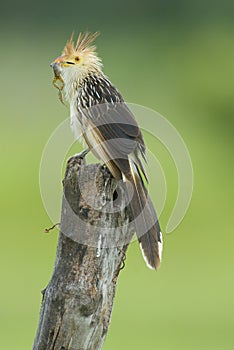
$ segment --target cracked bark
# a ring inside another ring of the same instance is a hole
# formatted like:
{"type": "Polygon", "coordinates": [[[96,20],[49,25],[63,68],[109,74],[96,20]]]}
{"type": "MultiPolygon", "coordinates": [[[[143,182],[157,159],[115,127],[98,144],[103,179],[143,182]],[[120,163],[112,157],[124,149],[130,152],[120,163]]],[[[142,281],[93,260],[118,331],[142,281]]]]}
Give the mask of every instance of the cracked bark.
{"type": "Polygon", "coordinates": [[[68,162],[64,182],[64,191],[62,207],[61,221],[56,258],[53,274],[47,287],[43,292],[43,297],[38,328],[32,350],[98,350],[102,348],[109,326],[118,275],[124,260],[127,247],[133,235],[134,229],[129,223],[130,219],[129,211],[125,207],[125,199],[120,186],[116,187],[116,183],[106,168],[99,165],[88,165],[81,159],[74,157],[68,162]]]}

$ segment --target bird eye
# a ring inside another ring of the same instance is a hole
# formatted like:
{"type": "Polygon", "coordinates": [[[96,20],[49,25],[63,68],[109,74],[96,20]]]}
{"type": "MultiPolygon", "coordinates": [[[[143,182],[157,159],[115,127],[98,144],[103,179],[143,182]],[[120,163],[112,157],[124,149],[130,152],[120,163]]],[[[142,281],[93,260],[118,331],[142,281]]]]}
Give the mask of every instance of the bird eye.
{"type": "Polygon", "coordinates": [[[80,60],[78,56],[76,56],[75,59],[76,63],[77,62],[80,60]]]}

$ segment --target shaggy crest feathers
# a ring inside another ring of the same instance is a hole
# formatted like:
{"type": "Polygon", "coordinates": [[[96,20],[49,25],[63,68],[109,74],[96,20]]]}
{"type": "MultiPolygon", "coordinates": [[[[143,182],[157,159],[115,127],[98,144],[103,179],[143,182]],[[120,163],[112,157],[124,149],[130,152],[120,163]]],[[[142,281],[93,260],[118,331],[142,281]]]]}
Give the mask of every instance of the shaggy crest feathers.
{"type": "Polygon", "coordinates": [[[74,44],[73,40],[74,34],[74,32],[73,32],[63,51],[63,54],[66,55],[70,55],[76,52],[82,52],[91,53],[95,53],[96,48],[94,45],[90,46],[90,45],[96,38],[100,33],[98,32],[93,33],[93,34],[89,32],[84,33],[80,33],[77,40],[75,47],[74,44]]]}

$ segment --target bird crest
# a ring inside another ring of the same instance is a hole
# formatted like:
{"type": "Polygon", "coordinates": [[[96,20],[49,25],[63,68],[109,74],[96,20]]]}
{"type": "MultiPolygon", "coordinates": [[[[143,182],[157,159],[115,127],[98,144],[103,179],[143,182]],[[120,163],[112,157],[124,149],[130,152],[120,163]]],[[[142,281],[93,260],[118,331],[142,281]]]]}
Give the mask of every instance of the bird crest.
{"type": "Polygon", "coordinates": [[[100,33],[98,32],[93,33],[93,34],[89,32],[81,33],[79,35],[76,43],[74,46],[74,42],[73,40],[74,36],[74,32],[73,32],[63,51],[64,56],[65,55],[69,55],[75,52],[79,52],[94,53],[96,49],[97,48],[93,45],[90,45],[96,38],[100,33]]]}

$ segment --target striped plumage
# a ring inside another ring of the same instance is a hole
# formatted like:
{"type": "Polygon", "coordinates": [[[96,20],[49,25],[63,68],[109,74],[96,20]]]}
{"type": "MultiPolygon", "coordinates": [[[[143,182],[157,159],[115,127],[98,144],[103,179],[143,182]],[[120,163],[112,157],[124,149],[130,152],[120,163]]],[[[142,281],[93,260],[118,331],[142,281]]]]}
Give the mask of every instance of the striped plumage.
{"type": "Polygon", "coordinates": [[[64,86],[66,97],[70,104],[71,125],[76,136],[82,135],[87,145],[97,158],[103,161],[116,179],[124,181],[127,198],[130,202],[130,206],[134,220],[137,236],[141,246],[144,257],[148,266],[154,269],[159,267],[161,258],[162,244],[162,238],[158,221],[154,208],[144,184],[143,177],[147,180],[146,174],[140,156],[145,160],[145,146],[142,134],[132,113],[124,102],[123,98],[116,88],[103,73],[101,61],[96,54],[95,47],[90,45],[96,36],[87,33],[79,36],[75,47],[73,43],[73,35],[65,47],[63,54],[54,61],[52,65],[56,72],[61,71],[61,78],[64,82],[64,86]]]}

